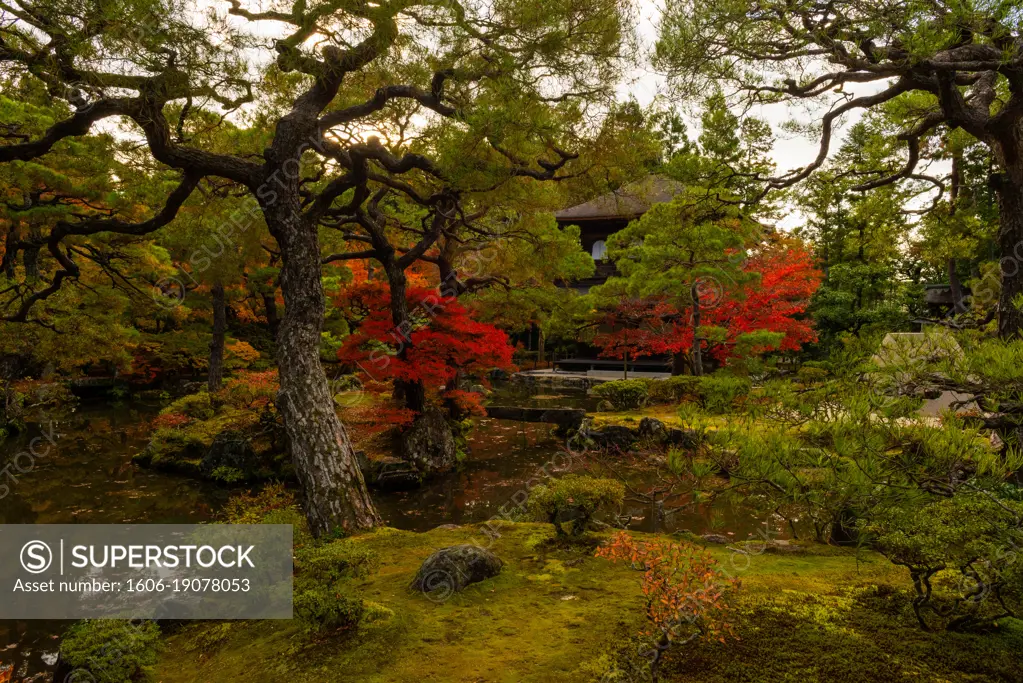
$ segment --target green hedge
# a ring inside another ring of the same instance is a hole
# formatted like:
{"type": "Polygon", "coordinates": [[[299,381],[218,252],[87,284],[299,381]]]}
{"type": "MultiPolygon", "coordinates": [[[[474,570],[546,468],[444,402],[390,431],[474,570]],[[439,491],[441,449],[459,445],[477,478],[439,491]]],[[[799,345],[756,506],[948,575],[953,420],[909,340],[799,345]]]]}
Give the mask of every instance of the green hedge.
{"type": "Polygon", "coordinates": [[[646,404],[648,397],[648,388],[646,380],[638,379],[619,380],[602,383],[591,389],[594,395],[601,399],[602,409],[619,410],[631,410],[639,408],[646,404]]]}

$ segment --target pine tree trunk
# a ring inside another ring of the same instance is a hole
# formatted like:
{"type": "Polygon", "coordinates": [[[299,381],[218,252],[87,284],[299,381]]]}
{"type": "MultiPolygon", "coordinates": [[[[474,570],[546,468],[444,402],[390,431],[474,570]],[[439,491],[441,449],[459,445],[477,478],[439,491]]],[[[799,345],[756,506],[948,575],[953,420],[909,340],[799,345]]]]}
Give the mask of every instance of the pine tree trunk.
{"type": "Polygon", "coordinates": [[[301,219],[298,201],[279,196],[263,207],[268,227],[280,246],[283,257],[281,284],[285,308],[278,335],[278,359],[280,387],[277,404],[284,419],[290,453],[303,493],[303,503],[311,532],[318,536],[339,528],[350,532],[370,527],[379,522],[346,431],[336,414],[325,374],[319,358],[320,338],[325,308],[317,230],[301,219]]]}
{"type": "MultiPolygon", "coordinates": [[[[412,347],[411,332],[411,319],[407,298],[407,282],[404,272],[395,264],[385,264],[390,294],[392,322],[394,326],[394,342],[400,345],[397,357],[402,360],[406,359],[412,347]]],[[[425,387],[421,381],[395,381],[395,397],[400,398],[408,409],[420,414],[424,412],[426,405],[425,387]]]]}
{"type": "Polygon", "coordinates": [[[956,261],[953,257],[947,260],[947,270],[953,302],[953,312],[958,315],[966,312],[966,307],[964,301],[962,286],[957,272],[956,261]]]}
{"type": "Polygon", "coordinates": [[[226,305],[224,287],[220,282],[212,286],[212,300],[213,318],[212,337],[209,345],[210,353],[209,358],[208,389],[211,394],[218,391],[222,386],[226,327],[226,305]]]}
{"type": "Polygon", "coordinates": [[[264,305],[268,328],[275,340],[276,338],[280,322],[277,308],[275,291],[265,292],[261,294],[262,300],[264,305]]]}
{"type": "Polygon", "coordinates": [[[4,273],[9,279],[13,280],[16,275],[16,260],[17,250],[15,245],[19,240],[19,230],[20,220],[12,219],[5,237],[5,242],[2,269],[4,273]]]}
{"type": "Polygon", "coordinates": [[[1000,229],[998,238],[1001,261],[1001,291],[999,299],[998,333],[1000,338],[1007,339],[1019,337],[1023,332],[1023,312],[1013,304],[1018,297],[1023,298],[1023,161],[1019,169],[999,176],[995,184],[998,198],[1000,219],[1000,229]]]}
{"type": "MultiPolygon", "coordinates": [[[[958,315],[965,313],[967,309],[964,300],[961,282],[958,275],[955,257],[947,259],[947,271],[953,302],[953,314],[958,315]]],[[[952,165],[950,177],[950,191],[949,196],[950,208],[949,212],[950,216],[955,216],[957,209],[957,205],[961,184],[962,150],[956,146],[952,159],[952,165]]]]}
{"type": "Polygon", "coordinates": [[[694,337],[691,355],[694,376],[703,376],[702,350],[702,340],[699,335],[699,328],[701,324],[701,310],[698,287],[698,285],[695,281],[691,286],[691,295],[693,303],[693,331],[694,337]]]}
{"type": "Polygon", "coordinates": [[[23,263],[25,271],[25,276],[27,280],[34,280],[38,279],[39,275],[38,263],[40,250],[39,247],[35,247],[29,246],[24,248],[23,255],[23,263]]]}

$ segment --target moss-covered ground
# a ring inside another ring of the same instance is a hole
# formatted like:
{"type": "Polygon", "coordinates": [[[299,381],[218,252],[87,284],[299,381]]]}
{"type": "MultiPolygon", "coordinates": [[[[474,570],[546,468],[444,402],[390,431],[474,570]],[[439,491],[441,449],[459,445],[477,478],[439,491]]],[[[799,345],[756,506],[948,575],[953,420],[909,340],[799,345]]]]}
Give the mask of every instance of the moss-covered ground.
{"type": "MultiPolygon", "coordinates": [[[[374,552],[375,568],[354,586],[370,604],[370,618],[355,631],[311,635],[295,621],[199,623],[169,634],[154,679],[166,683],[236,683],[253,681],[326,682],[563,682],[599,680],[612,658],[635,650],[643,623],[639,572],[593,557],[593,546],[554,547],[543,543],[550,527],[536,524],[505,524],[491,547],[505,562],[503,573],[439,603],[406,588],[421,562],[436,548],[487,538],[477,526],[417,533],[383,529],[354,539],[374,552]]],[[[910,613],[907,576],[878,555],[819,546],[781,554],[742,555],[715,545],[711,550],[725,569],[743,581],[735,612],[737,638],[724,643],[702,643],[667,658],[664,680],[723,683],[944,681],[955,682],[1023,681],[1023,623],[1010,620],[994,632],[976,635],[922,632],[910,613]]]]}

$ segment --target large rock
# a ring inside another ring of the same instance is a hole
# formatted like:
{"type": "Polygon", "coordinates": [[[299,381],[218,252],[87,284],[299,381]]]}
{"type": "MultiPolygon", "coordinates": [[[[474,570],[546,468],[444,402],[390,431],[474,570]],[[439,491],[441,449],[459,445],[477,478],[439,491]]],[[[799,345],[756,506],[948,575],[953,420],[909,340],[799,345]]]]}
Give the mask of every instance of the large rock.
{"type": "Polygon", "coordinates": [[[679,446],[688,450],[693,450],[699,447],[704,438],[703,435],[695,430],[675,428],[671,428],[667,430],[667,443],[674,446],[679,446]]]}
{"type": "Polygon", "coordinates": [[[457,448],[451,428],[442,412],[437,410],[427,410],[417,418],[400,436],[401,457],[416,467],[420,473],[426,475],[447,470],[453,467],[457,461],[457,448]]]}
{"type": "Polygon", "coordinates": [[[410,490],[421,486],[423,475],[412,463],[393,457],[369,460],[363,452],[359,450],[356,454],[359,465],[367,484],[383,490],[393,491],[410,490]]]}
{"type": "Polygon", "coordinates": [[[656,418],[649,417],[645,417],[639,422],[638,433],[641,438],[650,439],[659,442],[665,442],[668,437],[668,432],[664,423],[656,418]]]}
{"type": "Polygon", "coordinates": [[[498,575],[503,567],[503,562],[490,551],[475,545],[465,544],[440,549],[428,557],[421,566],[410,586],[414,590],[427,594],[433,599],[442,600],[474,583],[480,582],[498,575]]]}

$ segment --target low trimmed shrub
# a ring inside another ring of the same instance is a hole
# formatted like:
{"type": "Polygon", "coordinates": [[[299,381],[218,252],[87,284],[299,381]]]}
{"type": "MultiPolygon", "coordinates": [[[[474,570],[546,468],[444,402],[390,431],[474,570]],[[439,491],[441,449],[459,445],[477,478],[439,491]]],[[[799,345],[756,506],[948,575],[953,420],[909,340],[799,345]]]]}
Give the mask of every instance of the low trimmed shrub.
{"type": "Polygon", "coordinates": [[[72,670],[66,680],[80,680],[98,683],[142,683],[152,680],[151,669],[157,662],[157,653],[160,642],[160,630],[155,622],[148,621],[137,623],[124,620],[103,620],[80,621],[71,626],[61,642],[60,649],[61,667],[72,670]]]}
{"type": "Polygon", "coordinates": [[[294,598],[294,615],[309,631],[323,631],[355,628],[365,613],[365,605],[361,598],[350,597],[339,592],[320,586],[315,586],[304,589],[297,589],[294,598]]]}
{"type": "Polygon", "coordinates": [[[559,535],[566,535],[561,523],[572,521],[572,535],[581,535],[587,528],[590,521],[596,512],[620,507],[624,501],[625,489],[621,481],[572,475],[566,476],[536,487],[531,492],[527,506],[534,519],[551,522],[559,535]]]}
{"type": "Polygon", "coordinates": [[[617,380],[603,383],[596,386],[592,389],[592,394],[601,399],[602,410],[634,410],[645,405],[648,398],[648,388],[646,380],[636,379],[630,380],[617,380]]]}
{"type": "Polygon", "coordinates": [[[356,628],[367,611],[363,600],[351,580],[367,575],[373,562],[373,554],[366,548],[349,540],[342,539],[326,543],[312,542],[296,549],[294,559],[295,584],[294,605],[294,615],[308,631],[327,631],[356,628]]]}
{"type": "Polygon", "coordinates": [[[654,379],[646,380],[647,384],[649,400],[651,403],[664,404],[676,404],[687,398],[699,396],[700,378],[689,375],[681,375],[663,379],[654,379]]]}

